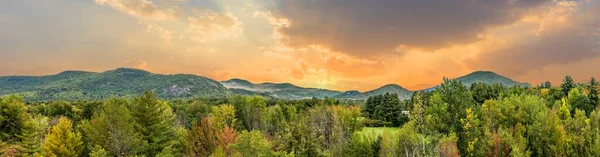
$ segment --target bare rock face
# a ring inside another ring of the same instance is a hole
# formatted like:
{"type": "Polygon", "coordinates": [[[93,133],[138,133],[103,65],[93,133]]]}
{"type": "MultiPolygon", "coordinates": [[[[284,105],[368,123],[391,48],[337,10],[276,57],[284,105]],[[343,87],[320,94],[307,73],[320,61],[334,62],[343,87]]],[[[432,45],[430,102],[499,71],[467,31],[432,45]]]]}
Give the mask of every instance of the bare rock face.
{"type": "Polygon", "coordinates": [[[163,88],[163,92],[168,95],[172,95],[177,96],[182,95],[191,94],[190,91],[193,86],[186,86],[172,85],[168,87],[164,89],[163,88]]]}

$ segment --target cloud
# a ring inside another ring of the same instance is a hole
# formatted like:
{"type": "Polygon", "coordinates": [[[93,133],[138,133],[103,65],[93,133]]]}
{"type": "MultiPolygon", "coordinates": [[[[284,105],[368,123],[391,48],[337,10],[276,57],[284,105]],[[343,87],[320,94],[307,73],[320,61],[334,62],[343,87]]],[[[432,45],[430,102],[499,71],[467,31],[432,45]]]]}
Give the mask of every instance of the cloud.
{"type": "Polygon", "coordinates": [[[242,22],[235,16],[229,12],[214,12],[210,10],[204,10],[206,11],[198,12],[198,17],[188,17],[189,28],[188,32],[191,33],[191,39],[197,42],[204,43],[204,42],[233,37],[241,36],[243,32],[242,22]]]}
{"type": "Polygon", "coordinates": [[[147,67],[147,63],[146,61],[141,59],[134,58],[129,60],[128,60],[124,62],[125,66],[130,68],[143,69],[147,67]]]}
{"type": "Polygon", "coordinates": [[[140,18],[155,20],[163,20],[172,18],[177,17],[177,13],[175,8],[167,9],[159,9],[152,1],[146,0],[95,0],[96,3],[100,5],[106,5],[112,7],[112,8],[140,18]]]}
{"type": "Polygon", "coordinates": [[[560,16],[556,16],[556,13],[549,12],[547,18],[541,18],[541,22],[540,29],[533,34],[528,35],[533,40],[523,43],[513,43],[506,47],[479,54],[475,59],[471,61],[471,66],[475,68],[482,68],[489,69],[515,76],[522,75],[532,70],[539,70],[550,65],[564,65],[600,56],[600,2],[594,1],[580,2],[558,3],[551,10],[559,11],[565,8],[574,8],[574,11],[563,12],[560,16]],[[556,20],[556,17],[564,17],[564,19],[556,20]],[[548,18],[553,20],[544,20],[548,18]]]}
{"type": "Polygon", "coordinates": [[[300,1],[280,0],[275,0],[274,6],[267,7],[273,17],[290,23],[277,29],[283,35],[282,42],[289,46],[300,47],[312,45],[321,45],[334,51],[343,52],[355,56],[371,56],[377,54],[393,52],[396,48],[409,49],[433,50],[461,44],[466,44],[481,40],[480,34],[491,28],[511,24],[519,20],[532,9],[546,4],[551,0],[452,0],[375,0],[371,1],[359,0],[304,0],[300,1]]]}
{"type": "Polygon", "coordinates": [[[147,32],[154,34],[158,36],[162,39],[166,41],[173,39],[173,32],[169,30],[154,23],[150,23],[148,24],[147,25],[147,32]]]}

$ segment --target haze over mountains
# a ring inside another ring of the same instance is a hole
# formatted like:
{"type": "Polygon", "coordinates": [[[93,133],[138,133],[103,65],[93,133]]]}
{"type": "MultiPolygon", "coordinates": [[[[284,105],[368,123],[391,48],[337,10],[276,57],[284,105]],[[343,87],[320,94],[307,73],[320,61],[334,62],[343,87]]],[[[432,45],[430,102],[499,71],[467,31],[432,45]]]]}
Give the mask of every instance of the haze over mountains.
{"type": "MultiPolygon", "coordinates": [[[[113,97],[132,97],[146,90],[153,90],[159,97],[170,99],[201,97],[211,97],[226,96],[235,94],[246,95],[257,95],[281,99],[295,99],[322,98],[327,97],[341,99],[364,100],[370,96],[388,93],[396,93],[402,99],[409,99],[414,91],[410,91],[397,84],[389,84],[373,90],[364,92],[353,90],[343,92],[333,90],[301,87],[288,83],[261,83],[257,84],[241,79],[235,79],[219,82],[206,77],[184,74],[169,75],[155,74],[139,69],[121,68],[100,73],[80,71],[66,71],[55,75],[41,76],[6,76],[0,77],[0,95],[17,94],[22,96],[27,100],[41,101],[46,100],[92,100],[113,97]]],[[[478,71],[461,77],[456,78],[468,86],[476,82],[481,82],[491,84],[499,83],[508,86],[520,85],[529,87],[529,84],[516,81],[489,71],[478,71]]],[[[423,90],[428,91],[437,87],[432,87],[423,90]]]]}

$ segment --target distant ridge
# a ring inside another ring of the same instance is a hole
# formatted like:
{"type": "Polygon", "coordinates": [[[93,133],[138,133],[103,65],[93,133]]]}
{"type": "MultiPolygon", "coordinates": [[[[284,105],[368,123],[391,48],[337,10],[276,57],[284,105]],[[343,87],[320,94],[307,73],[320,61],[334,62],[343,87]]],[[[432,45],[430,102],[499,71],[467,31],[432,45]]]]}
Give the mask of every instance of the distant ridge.
{"type": "Polygon", "coordinates": [[[320,98],[328,97],[332,97],[337,95],[342,92],[332,90],[313,88],[305,88],[301,87],[288,83],[273,83],[265,82],[267,83],[254,84],[249,81],[241,79],[231,79],[226,81],[222,81],[221,84],[226,87],[235,92],[235,94],[248,95],[249,91],[254,92],[253,95],[258,95],[256,94],[264,95],[268,95],[275,98],[284,99],[292,99],[290,100],[299,99],[320,98]]]}
{"type": "Polygon", "coordinates": [[[182,74],[170,75],[155,74],[139,69],[119,68],[100,73],[80,71],[65,71],[55,75],[39,76],[10,76],[0,77],[0,95],[15,94],[21,95],[28,100],[36,100],[40,101],[49,100],[91,100],[104,99],[110,97],[132,97],[138,95],[146,90],[154,91],[159,97],[166,98],[179,98],[220,96],[232,95],[230,91],[218,82],[204,77],[199,76],[182,74]]]}
{"type": "MultiPolygon", "coordinates": [[[[503,76],[491,71],[476,71],[463,76],[456,78],[456,80],[458,80],[465,85],[469,87],[474,83],[498,84],[501,84],[505,86],[510,87],[517,85],[527,87],[531,86],[531,85],[527,83],[519,82],[513,80],[507,77],[503,76]]],[[[425,89],[422,91],[429,91],[433,90],[439,86],[440,85],[425,89]]]]}
{"type": "MultiPolygon", "coordinates": [[[[325,89],[300,87],[290,83],[272,83],[268,82],[256,84],[247,80],[236,78],[220,82],[201,76],[186,74],[165,75],[152,73],[144,70],[127,68],[120,68],[99,73],[97,72],[77,71],[71,70],[62,72],[55,75],[39,76],[0,76],[0,96],[4,95],[15,94],[23,96],[27,100],[41,101],[52,100],[96,100],[111,97],[133,97],[147,90],[154,91],[160,97],[170,99],[201,97],[220,97],[234,94],[245,95],[254,95],[272,98],[293,100],[298,99],[321,98],[327,97],[340,99],[363,100],[371,96],[389,93],[396,93],[400,99],[410,99],[414,91],[409,90],[397,84],[388,84],[366,92],[351,90],[345,92],[325,89]]],[[[530,86],[529,84],[515,81],[509,78],[490,71],[477,71],[455,78],[467,86],[477,82],[510,86],[518,85],[523,86],[530,86]]],[[[438,86],[434,86],[420,91],[433,91],[438,86]]]]}
{"type": "Polygon", "coordinates": [[[366,99],[371,96],[384,94],[389,93],[396,93],[400,99],[410,99],[410,96],[411,98],[413,92],[406,89],[396,84],[388,84],[373,90],[362,93],[361,93],[357,91],[348,91],[334,97],[334,98],[345,99],[362,100],[366,99]]]}

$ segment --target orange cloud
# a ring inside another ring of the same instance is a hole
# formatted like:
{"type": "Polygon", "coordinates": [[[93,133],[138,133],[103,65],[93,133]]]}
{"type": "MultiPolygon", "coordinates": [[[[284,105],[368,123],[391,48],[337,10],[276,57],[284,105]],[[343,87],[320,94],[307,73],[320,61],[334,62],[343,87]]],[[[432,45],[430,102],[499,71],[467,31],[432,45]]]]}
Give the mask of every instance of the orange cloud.
{"type": "Polygon", "coordinates": [[[107,5],[117,10],[127,13],[127,14],[146,19],[156,20],[160,20],[171,19],[178,16],[177,15],[175,8],[160,10],[152,1],[144,0],[95,0],[96,3],[100,5],[107,5]]]}

